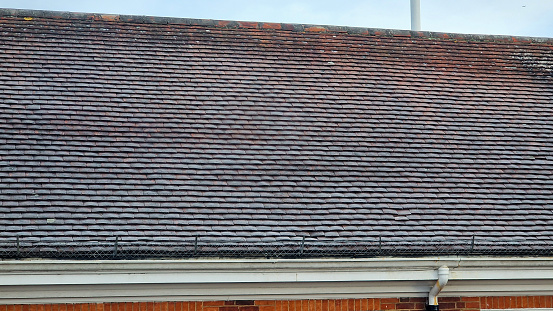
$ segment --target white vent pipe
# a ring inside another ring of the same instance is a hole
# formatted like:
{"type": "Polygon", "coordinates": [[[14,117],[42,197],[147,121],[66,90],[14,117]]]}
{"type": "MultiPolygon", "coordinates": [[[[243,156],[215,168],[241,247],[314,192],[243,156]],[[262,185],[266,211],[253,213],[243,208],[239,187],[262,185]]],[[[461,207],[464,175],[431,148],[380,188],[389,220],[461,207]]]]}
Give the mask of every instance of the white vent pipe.
{"type": "Polygon", "coordinates": [[[414,31],[420,31],[421,29],[420,8],[420,0],[411,0],[411,30],[414,31]]]}

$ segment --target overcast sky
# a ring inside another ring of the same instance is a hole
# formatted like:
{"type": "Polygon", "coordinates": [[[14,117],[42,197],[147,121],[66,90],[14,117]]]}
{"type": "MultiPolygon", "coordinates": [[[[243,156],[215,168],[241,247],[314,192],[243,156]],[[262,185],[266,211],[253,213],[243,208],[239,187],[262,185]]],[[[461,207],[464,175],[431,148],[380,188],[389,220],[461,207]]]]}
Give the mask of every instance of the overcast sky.
{"type": "MultiPolygon", "coordinates": [[[[164,16],[232,20],[316,24],[354,26],[375,28],[410,29],[410,0],[249,0],[0,0],[0,6],[7,8],[17,8],[100,13],[164,16]]],[[[431,31],[482,34],[498,34],[543,37],[553,37],[553,0],[421,0],[421,11],[422,29],[431,31]]]]}

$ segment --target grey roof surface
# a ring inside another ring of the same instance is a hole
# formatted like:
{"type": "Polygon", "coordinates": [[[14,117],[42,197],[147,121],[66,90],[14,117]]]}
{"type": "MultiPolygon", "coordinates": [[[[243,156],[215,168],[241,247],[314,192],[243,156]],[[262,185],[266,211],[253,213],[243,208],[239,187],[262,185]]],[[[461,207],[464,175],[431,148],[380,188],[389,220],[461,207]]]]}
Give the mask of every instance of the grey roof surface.
{"type": "Polygon", "coordinates": [[[317,241],[356,240],[383,238],[400,241],[438,238],[469,239],[474,236],[532,241],[552,241],[553,229],[553,39],[460,35],[337,27],[156,18],[33,11],[0,10],[0,240],[88,242],[119,237],[124,241],[177,241],[199,237],[204,240],[264,242],[291,241],[306,238],[317,241]]]}

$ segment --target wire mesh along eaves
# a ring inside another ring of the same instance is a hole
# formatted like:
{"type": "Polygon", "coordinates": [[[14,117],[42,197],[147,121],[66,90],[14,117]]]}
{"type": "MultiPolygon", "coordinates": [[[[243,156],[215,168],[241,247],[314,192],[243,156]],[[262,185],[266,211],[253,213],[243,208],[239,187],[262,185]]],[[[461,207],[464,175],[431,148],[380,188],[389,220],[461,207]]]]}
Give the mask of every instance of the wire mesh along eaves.
{"type": "Polygon", "coordinates": [[[17,239],[10,241],[0,242],[0,258],[7,259],[39,258],[60,259],[77,259],[82,260],[93,259],[116,260],[142,259],[214,258],[364,258],[385,256],[410,257],[445,255],[489,256],[553,256],[553,241],[497,240],[481,238],[403,241],[387,241],[383,239],[351,241],[328,241],[306,240],[279,242],[209,241],[194,239],[180,242],[140,241],[120,241],[118,237],[104,241],[68,242],[46,242],[42,241],[28,242],[17,239]]]}

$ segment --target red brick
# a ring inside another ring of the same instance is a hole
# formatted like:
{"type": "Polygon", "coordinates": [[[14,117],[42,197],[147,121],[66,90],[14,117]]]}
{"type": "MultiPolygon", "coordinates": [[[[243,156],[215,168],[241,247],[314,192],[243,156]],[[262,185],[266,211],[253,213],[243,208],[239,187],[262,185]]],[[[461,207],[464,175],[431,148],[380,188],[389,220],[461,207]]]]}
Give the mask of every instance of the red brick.
{"type": "Polygon", "coordinates": [[[374,310],[378,310],[382,309],[381,303],[381,299],[374,299],[374,310]]]}
{"type": "Polygon", "coordinates": [[[255,301],[251,300],[236,300],[235,303],[237,305],[243,306],[244,305],[255,305],[255,301]]]}
{"type": "MultiPolygon", "coordinates": [[[[403,303],[401,302],[396,304],[396,309],[400,310],[401,309],[408,309],[410,310],[415,309],[415,303],[409,302],[403,303]]],[[[440,309],[443,308],[442,305],[442,303],[440,303],[440,309]]]]}
{"type": "Polygon", "coordinates": [[[472,308],[479,309],[480,307],[480,303],[478,302],[465,302],[465,308],[472,308]]]}
{"type": "Polygon", "coordinates": [[[342,309],[342,300],[335,300],[335,305],[334,303],[335,309],[337,311],[341,311],[342,309]]]}
{"type": "MultiPolygon", "coordinates": [[[[163,311],[303,311],[350,311],[391,310],[422,310],[424,298],[390,298],[372,299],[313,300],[277,301],[273,300],[253,301],[261,306],[244,305],[240,306],[232,305],[233,302],[208,301],[198,304],[207,306],[205,310],[189,308],[194,302],[128,303],[80,304],[73,304],[69,305],[63,304],[41,305],[22,305],[0,306],[0,311],[94,311],[147,311],[152,306],[163,311]],[[294,309],[297,304],[298,310],[294,309]]],[[[440,309],[451,311],[460,310],[465,311],[483,308],[496,309],[508,309],[525,307],[530,308],[550,308],[553,303],[553,296],[530,296],[514,297],[509,296],[505,297],[440,297],[440,309]]]]}
{"type": "Polygon", "coordinates": [[[493,309],[498,309],[499,307],[499,297],[491,297],[492,299],[492,304],[491,304],[493,309]]]}
{"type": "Polygon", "coordinates": [[[343,311],[355,311],[355,299],[349,299],[347,303],[347,309],[343,311]]]}
{"type": "Polygon", "coordinates": [[[480,302],[480,297],[461,297],[461,301],[470,302],[480,302]]]}
{"type": "Polygon", "coordinates": [[[318,311],[322,311],[322,300],[314,300],[315,309],[313,310],[318,311]]]}
{"type": "Polygon", "coordinates": [[[521,309],[522,307],[522,296],[518,297],[516,297],[516,307],[517,309],[521,309]]]}
{"type": "Polygon", "coordinates": [[[546,296],[539,296],[539,308],[545,308],[546,302],[546,296]]]}
{"type": "Polygon", "coordinates": [[[481,297],[481,307],[484,308],[490,309],[491,307],[491,300],[487,299],[490,297],[481,297]]]}
{"type": "Polygon", "coordinates": [[[375,303],[375,299],[371,298],[370,298],[368,299],[367,300],[367,309],[365,310],[376,310],[374,305],[375,303]]]}
{"type": "Polygon", "coordinates": [[[533,301],[533,308],[539,308],[540,302],[540,300],[541,296],[534,296],[532,297],[533,301]]]}
{"type": "Polygon", "coordinates": [[[527,296],[520,297],[522,298],[522,308],[528,308],[530,307],[529,300],[527,296]]]}
{"type": "Polygon", "coordinates": [[[344,311],[356,311],[356,300],[354,299],[342,299],[341,306],[341,310],[344,311]]]}
{"type": "Polygon", "coordinates": [[[254,300],[254,305],[261,306],[273,306],[275,305],[275,301],[273,300],[256,300],[255,302],[254,300]]]}
{"type": "Polygon", "coordinates": [[[455,307],[459,309],[464,309],[466,307],[466,303],[461,301],[457,301],[459,302],[455,302],[455,307]]]}
{"type": "Polygon", "coordinates": [[[399,301],[399,299],[395,298],[381,298],[380,301],[380,308],[383,310],[390,310],[395,309],[396,303],[400,302],[399,301]]]}
{"type": "Polygon", "coordinates": [[[359,308],[360,311],[364,311],[368,310],[368,299],[360,299],[360,303],[359,308]]]}
{"type": "Polygon", "coordinates": [[[504,297],[504,308],[507,309],[511,308],[510,306],[512,297],[508,296],[510,297],[504,297]]]}
{"type": "Polygon", "coordinates": [[[445,309],[455,309],[455,303],[453,302],[445,302],[439,301],[439,306],[440,310],[445,309]]]}
{"type": "Polygon", "coordinates": [[[442,302],[454,302],[461,301],[461,298],[459,297],[439,297],[440,306],[442,302]]]}
{"type": "Polygon", "coordinates": [[[536,308],[537,306],[538,298],[535,296],[528,296],[528,300],[529,308],[536,308]]]}
{"type": "Polygon", "coordinates": [[[411,297],[413,298],[409,298],[409,302],[419,302],[426,303],[428,298],[426,297],[411,297]]]}

